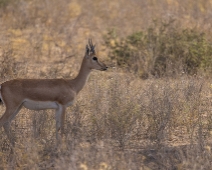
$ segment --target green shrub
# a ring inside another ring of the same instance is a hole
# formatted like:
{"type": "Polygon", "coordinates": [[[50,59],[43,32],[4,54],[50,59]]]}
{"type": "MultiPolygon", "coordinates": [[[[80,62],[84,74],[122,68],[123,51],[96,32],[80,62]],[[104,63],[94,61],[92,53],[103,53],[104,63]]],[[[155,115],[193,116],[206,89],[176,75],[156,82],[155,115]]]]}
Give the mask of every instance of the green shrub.
{"type": "Polygon", "coordinates": [[[110,55],[111,59],[115,61],[117,65],[131,72],[133,72],[144,78],[150,75],[159,76],[171,76],[184,73],[192,75],[197,73],[199,70],[203,71],[212,72],[212,61],[211,63],[212,49],[211,42],[207,39],[206,34],[195,29],[188,28],[184,29],[180,28],[180,26],[176,24],[174,20],[170,20],[169,22],[162,22],[159,24],[155,21],[152,27],[149,27],[147,30],[143,31],[136,32],[124,38],[120,38],[116,35],[115,30],[110,30],[105,37],[105,41],[110,50],[111,50],[110,55]]]}
{"type": "Polygon", "coordinates": [[[0,0],[0,8],[6,7],[11,1],[12,0],[0,0]]]}

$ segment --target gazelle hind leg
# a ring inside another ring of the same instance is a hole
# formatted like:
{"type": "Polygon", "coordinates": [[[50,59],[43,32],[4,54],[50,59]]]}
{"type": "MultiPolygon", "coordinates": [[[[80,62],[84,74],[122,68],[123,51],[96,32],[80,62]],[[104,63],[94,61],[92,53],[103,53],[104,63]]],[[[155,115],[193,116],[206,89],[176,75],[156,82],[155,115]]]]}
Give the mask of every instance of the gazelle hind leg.
{"type": "Polygon", "coordinates": [[[9,140],[12,145],[13,147],[15,143],[15,142],[12,137],[12,135],[10,131],[10,125],[13,118],[14,120],[14,118],[18,113],[20,110],[22,106],[21,104],[20,106],[12,109],[10,108],[11,109],[6,108],[6,110],[2,117],[0,119],[0,127],[3,126],[6,134],[9,140]]]}

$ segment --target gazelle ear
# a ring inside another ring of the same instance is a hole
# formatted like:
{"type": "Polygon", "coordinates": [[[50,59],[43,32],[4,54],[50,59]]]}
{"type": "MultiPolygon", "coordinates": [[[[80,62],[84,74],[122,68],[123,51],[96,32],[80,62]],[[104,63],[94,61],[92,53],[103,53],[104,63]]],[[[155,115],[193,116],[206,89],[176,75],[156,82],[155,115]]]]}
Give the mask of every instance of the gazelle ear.
{"type": "Polygon", "coordinates": [[[94,55],[95,53],[95,46],[97,45],[93,45],[91,50],[94,55]]]}
{"type": "Polygon", "coordinates": [[[88,39],[88,45],[90,49],[90,52],[94,54],[95,54],[95,45],[93,45],[92,39],[88,39]]]}
{"type": "Polygon", "coordinates": [[[85,56],[89,55],[90,51],[90,50],[87,44],[86,47],[85,56]]]}

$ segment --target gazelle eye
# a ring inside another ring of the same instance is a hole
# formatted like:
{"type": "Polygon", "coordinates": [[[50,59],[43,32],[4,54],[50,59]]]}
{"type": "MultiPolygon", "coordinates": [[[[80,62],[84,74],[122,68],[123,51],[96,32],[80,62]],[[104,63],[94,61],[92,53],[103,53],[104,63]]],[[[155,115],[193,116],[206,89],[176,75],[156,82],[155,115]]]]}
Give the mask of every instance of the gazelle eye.
{"type": "Polygon", "coordinates": [[[97,57],[93,57],[93,60],[97,60],[97,57]]]}

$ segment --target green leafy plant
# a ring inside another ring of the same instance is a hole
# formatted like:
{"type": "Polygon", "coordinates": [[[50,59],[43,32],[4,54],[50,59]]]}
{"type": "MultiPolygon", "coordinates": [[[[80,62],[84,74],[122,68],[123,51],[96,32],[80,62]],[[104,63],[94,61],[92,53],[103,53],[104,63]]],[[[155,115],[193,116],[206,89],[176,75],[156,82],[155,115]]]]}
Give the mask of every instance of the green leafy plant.
{"type": "Polygon", "coordinates": [[[197,73],[199,70],[204,71],[211,72],[212,70],[211,58],[212,54],[212,49],[211,42],[207,39],[206,34],[195,29],[185,28],[187,29],[183,29],[173,20],[166,22],[160,22],[154,21],[153,26],[144,31],[139,31],[120,39],[115,33],[115,30],[110,30],[105,37],[105,41],[107,46],[111,49],[110,56],[112,60],[116,61],[117,65],[144,78],[150,75],[159,76],[171,76],[184,73],[192,75],[197,73]]]}

